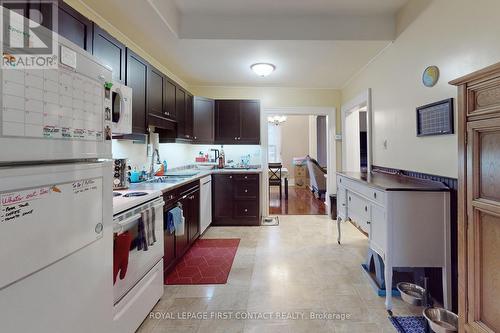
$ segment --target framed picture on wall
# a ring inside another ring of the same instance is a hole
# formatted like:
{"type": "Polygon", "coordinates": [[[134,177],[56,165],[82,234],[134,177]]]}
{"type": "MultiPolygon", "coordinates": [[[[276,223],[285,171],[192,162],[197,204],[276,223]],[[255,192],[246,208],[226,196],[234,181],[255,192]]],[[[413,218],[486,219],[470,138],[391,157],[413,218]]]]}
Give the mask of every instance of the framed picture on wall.
{"type": "Polygon", "coordinates": [[[454,132],[454,118],[453,97],[448,99],[418,107],[416,110],[416,118],[417,122],[416,129],[418,137],[427,136],[453,134],[454,132]]]}

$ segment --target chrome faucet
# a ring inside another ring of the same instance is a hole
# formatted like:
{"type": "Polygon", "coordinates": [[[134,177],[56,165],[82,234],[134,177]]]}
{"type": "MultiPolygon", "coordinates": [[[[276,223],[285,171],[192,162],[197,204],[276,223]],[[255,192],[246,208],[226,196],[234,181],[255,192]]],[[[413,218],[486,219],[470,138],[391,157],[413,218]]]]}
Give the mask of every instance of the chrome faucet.
{"type": "Polygon", "coordinates": [[[150,169],[148,174],[148,178],[151,179],[154,177],[154,173],[155,155],[156,157],[156,162],[157,164],[161,164],[160,160],[159,153],[158,149],[154,149],[151,158],[151,162],[150,169]]]}

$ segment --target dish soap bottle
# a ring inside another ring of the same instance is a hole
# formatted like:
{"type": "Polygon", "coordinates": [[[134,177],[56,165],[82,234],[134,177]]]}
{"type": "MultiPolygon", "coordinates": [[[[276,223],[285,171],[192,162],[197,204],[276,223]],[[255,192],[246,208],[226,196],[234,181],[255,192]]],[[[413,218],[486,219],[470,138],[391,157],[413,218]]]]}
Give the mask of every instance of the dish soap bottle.
{"type": "Polygon", "coordinates": [[[225,155],[224,150],[222,144],[221,146],[221,150],[218,163],[218,168],[220,169],[224,168],[225,164],[225,155]]]}

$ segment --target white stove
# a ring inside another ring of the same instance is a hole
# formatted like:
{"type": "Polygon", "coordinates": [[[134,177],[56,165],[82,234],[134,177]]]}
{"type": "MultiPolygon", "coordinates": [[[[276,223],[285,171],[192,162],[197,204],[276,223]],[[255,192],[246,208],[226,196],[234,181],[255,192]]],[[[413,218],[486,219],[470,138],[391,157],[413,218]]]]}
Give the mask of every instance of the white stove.
{"type": "Polygon", "coordinates": [[[114,264],[118,270],[113,270],[114,275],[113,296],[114,305],[113,326],[113,333],[134,333],[154,306],[163,295],[163,256],[164,250],[163,211],[164,203],[161,190],[122,190],[113,192],[113,230],[114,234],[113,245],[114,264]],[[146,224],[153,228],[152,239],[148,239],[148,245],[139,247],[137,242],[141,238],[140,229],[144,230],[146,224]],[[129,250],[127,254],[123,254],[123,245],[116,247],[118,243],[123,244],[129,241],[129,250]],[[123,265],[123,256],[127,258],[123,265]],[[146,222],[150,217],[152,221],[146,222]]]}
{"type": "Polygon", "coordinates": [[[114,190],[113,193],[113,215],[115,215],[149,201],[162,196],[162,192],[158,190],[114,190]]]}

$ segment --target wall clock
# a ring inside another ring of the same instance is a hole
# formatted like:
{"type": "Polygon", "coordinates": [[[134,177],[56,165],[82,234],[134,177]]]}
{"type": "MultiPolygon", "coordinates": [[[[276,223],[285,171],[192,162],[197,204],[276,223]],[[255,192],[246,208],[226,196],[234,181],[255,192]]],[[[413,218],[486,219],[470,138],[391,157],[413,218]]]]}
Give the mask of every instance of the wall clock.
{"type": "Polygon", "coordinates": [[[427,87],[432,87],[438,82],[439,78],[439,68],[436,66],[428,66],[424,71],[422,76],[422,80],[423,84],[427,87]]]}

